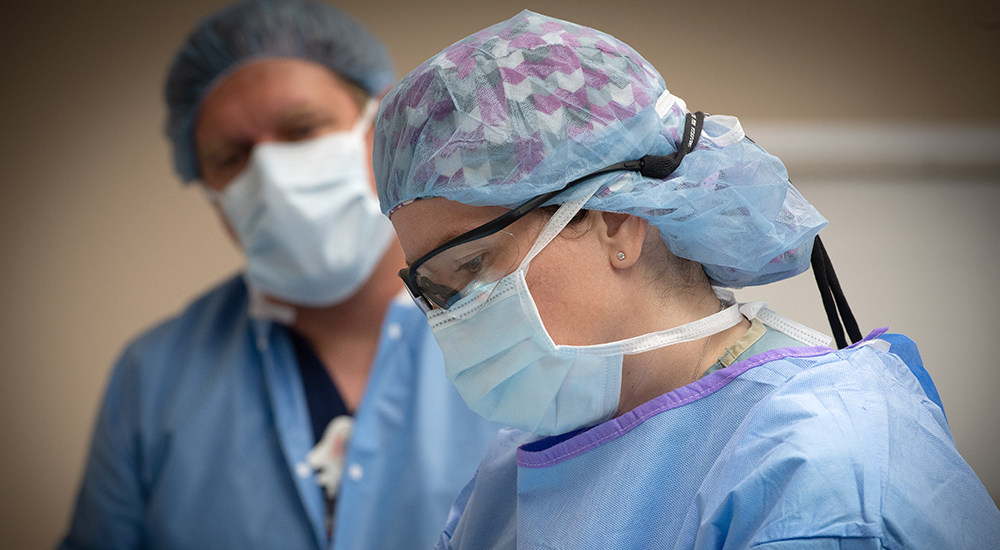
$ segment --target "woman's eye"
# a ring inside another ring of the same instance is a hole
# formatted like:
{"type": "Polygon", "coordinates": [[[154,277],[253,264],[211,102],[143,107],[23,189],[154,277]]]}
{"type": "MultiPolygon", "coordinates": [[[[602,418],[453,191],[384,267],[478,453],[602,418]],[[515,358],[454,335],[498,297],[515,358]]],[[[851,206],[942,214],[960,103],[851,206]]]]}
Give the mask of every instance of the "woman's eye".
{"type": "Polygon", "coordinates": [[[459,266],[459,270],[471,273],[478,273],[482,269],[484,261],[484,256],[480,254],[466,261],[459,266]]]}

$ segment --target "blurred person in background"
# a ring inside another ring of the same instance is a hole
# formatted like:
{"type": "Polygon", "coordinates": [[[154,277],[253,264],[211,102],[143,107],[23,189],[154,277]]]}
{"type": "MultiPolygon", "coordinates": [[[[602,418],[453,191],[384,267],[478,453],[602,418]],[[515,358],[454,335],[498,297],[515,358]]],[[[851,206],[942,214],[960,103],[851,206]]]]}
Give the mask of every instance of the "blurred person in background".
{"type": "Polygon", "coordinates": [[[406,297],[396,273],[404,261],[389,221],[379,213],[371,168],[372,125],[379,99],[395,80],[386,48],[349,16],[326,4],[300,0],[253,0],[228,6],[200,22],[177,53],[166,79],[167,131],[177,170],[185,182],[198,182],[247,260],[246,270],[198,298],[179,315],[146,332],[127,347],[113,370],[96,424],[91,449],[70,529],[61,548],[180,548],[381,549],[430,547],[452,502],[474,470],[497,426],[472,413],[444,375],[442,358],[421,311],[406,297]]]}

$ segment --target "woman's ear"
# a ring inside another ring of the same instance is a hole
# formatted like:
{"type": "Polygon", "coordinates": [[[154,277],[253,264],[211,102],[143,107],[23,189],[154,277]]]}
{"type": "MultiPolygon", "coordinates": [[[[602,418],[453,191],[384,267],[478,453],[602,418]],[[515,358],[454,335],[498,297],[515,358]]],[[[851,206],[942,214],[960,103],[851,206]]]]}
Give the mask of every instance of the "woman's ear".
{"type": "Polygon", "coordinates": [[[645,219],[628,214],[604,212],[600,212],[601,216],[597,223],[601,242],[605,249],[612,267],[619,269],[626,269],[635,264],[642,252],[642,246],[648,230],[648,223],[645,219]]]}

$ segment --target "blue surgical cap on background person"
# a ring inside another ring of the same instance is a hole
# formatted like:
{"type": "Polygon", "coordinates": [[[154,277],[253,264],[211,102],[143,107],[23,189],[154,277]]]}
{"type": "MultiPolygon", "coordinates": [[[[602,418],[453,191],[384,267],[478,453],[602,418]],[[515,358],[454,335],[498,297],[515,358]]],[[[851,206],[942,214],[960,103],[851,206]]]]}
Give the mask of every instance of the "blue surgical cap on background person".
{"type": "MultiPolygon", "coordinates": [[[[676,152],[685,126],[686,104],[669,93],[659,72],[632,48],[606,33],[524,10],[513,18],[457,42],[410,72],[387,94],[380,108],[374,144],[374,168],[382,211],[390,215],[398,207],[422,198],[442,197],[468,205],[513,207],[539,194],[559,189],[574,179],[619,162],[676,152]]],[[[783,163],[747,138],[735,117],[709,116],[696,149],[686,155],[677,170],[665,179],[645,177],[636,172],[620,171],[601,176],[600,187],[584,208],[637,215],[655,226],[673,254],[701,263],[713,284],[737,288],[780,280],[807,270],[814,238],[828,222],[792,187],[783,163]]],[[[573,200],[585,190],[579,187],[556,196],[552,204],[573,200]]]]}
{"type": "Polygon", "coordinates": [[[199,169],[193,134],[195,124],[203,99],[225,75],[254,58],[297,58],[315,62],[328,68],[341,77],[357,85],[372,96],[380,96],[395,80],[392,62],[384,45],[350,16],[328,4],[304,0],[249,0],[229,6],[207,17],[200,22],[177,53],[169,70],[165,92],[168,109],[167,134],[173,146],[175,168],[186,183],[199,178],[199,169]]]}

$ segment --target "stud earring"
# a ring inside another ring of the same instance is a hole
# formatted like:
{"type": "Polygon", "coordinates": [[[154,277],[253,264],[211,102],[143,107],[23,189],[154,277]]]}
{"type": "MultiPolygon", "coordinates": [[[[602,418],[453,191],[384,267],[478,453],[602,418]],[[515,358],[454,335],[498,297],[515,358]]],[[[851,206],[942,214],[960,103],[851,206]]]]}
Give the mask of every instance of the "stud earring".
{"type": "Polygon", "coordinates": [[[617,255],[617,258],[621,261],[625,260],[626,256],[624,252],[620,251],[619,251],[617,255]]]}

